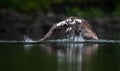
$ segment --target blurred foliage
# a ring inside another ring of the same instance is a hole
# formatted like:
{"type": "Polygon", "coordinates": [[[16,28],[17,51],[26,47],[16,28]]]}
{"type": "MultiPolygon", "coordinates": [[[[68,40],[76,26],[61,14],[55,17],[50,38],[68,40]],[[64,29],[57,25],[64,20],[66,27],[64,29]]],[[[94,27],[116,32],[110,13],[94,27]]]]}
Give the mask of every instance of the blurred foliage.
{"type": "Polygon", "coordinates": [[[115,11],[113,12],[113,16],[120,16],[120,5],[118,4],[117,3],[115,11]]]}
{"type": "MultiPolygon", "coordinates": [[[[91,6],[93,7],[88,7],[89,6],[89,3],[91,3],[90,5],[95,2],[96,3],[96,1],[98,1],[97,3],[104,3],[104,0],[4,0],[0,0],[0,8],[7,8],[14,9],[18,11],[25,12],[36,12],[45,10],[49,11],[50,10],[55,10],[50,8],[52,8],[51,5],[53,4],[60,6],[62,6],[57,4],[59,4],[66,5],[61,7],[65,7],[64,8],[62,12],[67,15],[69,16],[70,15],[79,16],[89,18],[100,17],[105,15],[106,13],[99,7],[91,6]],[[81,7],[78,5],[80,5],[82,4],[86,6],[86,7],[85,9],[81,9],[81,7]],[[77,5],[79,6],[74,6],[71,4],[73,4],[79,4],[77,5]],[[88,6],[87,5],[86,3],[88,3],[88,6]],[[69,4],[67,5],[64,4],[69,4]],[[68,5],[70,4],[71,6],[68,5]],[[71,7],[72,5],[72,8],[69,7],[71,7]],[[65,8],[65,12],[64,10],[65,8]]],[[[112,1],[110,2],[115,4],[116,2],[116,8],[112,13],[113,16],[120,16],[120,2],[117,3],[117,1],[112,2],[112,1]]]]}
{"type": "Polygon", "coordinates": [[[26,11],[37,10],[41,10],[43,8],[49,9],[50,5],[53,3],[59,3],[63,1],[61,0],[0,0],[0,7],[10,8],[18,10],[26,11]]]}
{"type": "Polygon", "coordinates": [[[99,8],[91,8],[83,10],[79,9],[81,8],[74,7],[72,8],[66,8],[66,15],[69,15],[67,16],[71,15],[83,17],[87,18],[91,18],[104,16],[104,12],[99,8]]]}

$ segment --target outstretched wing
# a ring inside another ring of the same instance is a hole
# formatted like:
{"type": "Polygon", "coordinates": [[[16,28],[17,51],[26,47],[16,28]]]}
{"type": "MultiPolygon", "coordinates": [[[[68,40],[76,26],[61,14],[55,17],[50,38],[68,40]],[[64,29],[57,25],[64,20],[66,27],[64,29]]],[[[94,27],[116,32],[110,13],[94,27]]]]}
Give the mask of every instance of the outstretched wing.
{"type": "Polygon", "coordinates": [[[98,37],[97,36],[91,29],[87,28],[81,31],[81,32],[84,39],[89,39],[98,40],[98,37]]]}
{"type": "Polygon", "coordinates": [[[45,36],[41,39],[39,40],[42,41],[48,39],[55,39],[64,37],[64,35],[66,35],[68,30],[66,30],[68,27],[64,25],[65,26],[57,26],[57,24],[54,24],[45,36]]]}
{"type": "Polygon", "coordinates": [[[98,38],[94,31],[92,29],[89,23],[85,20],[84,19],[80,25],[81,29],[81,33],[84,39],[89,39],[98,40],[98,38]]]}

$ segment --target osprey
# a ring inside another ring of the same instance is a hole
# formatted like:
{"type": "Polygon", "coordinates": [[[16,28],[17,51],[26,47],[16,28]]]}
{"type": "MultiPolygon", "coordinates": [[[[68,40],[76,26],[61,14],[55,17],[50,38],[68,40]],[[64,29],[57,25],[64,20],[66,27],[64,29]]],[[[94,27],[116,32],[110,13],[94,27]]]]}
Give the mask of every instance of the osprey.
{"type": "Polygon", "coordinates": [[[49,40],[63,39],[74,40],[81,40],[79,41],[84,40],[88,40],[86,39],[90,40],[88,39],[93,40],[98,40],[98,38],[94,31],[93,31],[91,27],[86,20],[82,19],[80,19],[77,17],[72,16],[70,17],[69,17],[63,21],[60,22],[53,25],[46,35],[41,39],[38,41],[49,40]]]}

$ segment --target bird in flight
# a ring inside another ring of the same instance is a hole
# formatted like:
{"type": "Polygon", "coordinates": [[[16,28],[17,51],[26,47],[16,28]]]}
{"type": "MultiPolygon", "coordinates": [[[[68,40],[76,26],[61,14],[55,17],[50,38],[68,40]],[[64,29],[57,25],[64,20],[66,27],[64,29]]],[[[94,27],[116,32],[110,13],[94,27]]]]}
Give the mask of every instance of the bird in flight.
{"type": "Polygon", "coordinates": [[[51,40],[61,39],[76,40],[98,40],[98,38],[94,31],[92,29],[90,25],[87,21],[83,19],[78,19],[80,18],[72,16],[70,17],[69,17],[66,19],[58,23],[54,24],[45,36],[41,39],[38,41],[51,40]]]}

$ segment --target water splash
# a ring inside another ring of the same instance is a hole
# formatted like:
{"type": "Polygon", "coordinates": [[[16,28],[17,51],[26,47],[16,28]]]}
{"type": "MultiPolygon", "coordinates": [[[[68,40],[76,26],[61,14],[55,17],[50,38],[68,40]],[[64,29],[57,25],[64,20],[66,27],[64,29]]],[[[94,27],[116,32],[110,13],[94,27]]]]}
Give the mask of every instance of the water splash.
{"type": "MultiPolygon", "coordinates": [[[[29,35],[24,35],[24,41],[27,42],[35,42],[29,37],[27,36],[29,35]]],[[[25,44],[24,46],[24,50],[28,50],[34,45],[30,44],[25,44]]]]}
{"type": "Polygon", "coordinates": [[[83,38],[75,37],[76,38],[71,37],[70,39],[61,39],[51,40],[47,40],[43,41],[33,40],[29,37],[27,36],[29,35],[24,35],[24,40],[23,41],[19,41],[15,40],[11,41],[0,40],[0,44],[35,44],[48,43],[63,43],[61,44],[68,43],[73,43],[77,44],[82,43],[103,43],[101,44],[108,43],[114,43],[117,44],[115,43],[120,44],[120,40],[106,40],[102,39],[96,40],[80,40],[83,38]]]}
{"type": "Polygon", "coordinates": [[[29,35],[24,35],[24,41],[27,42],[33,42],[33,40],[29,37],[27,36],[29,35]]]}

